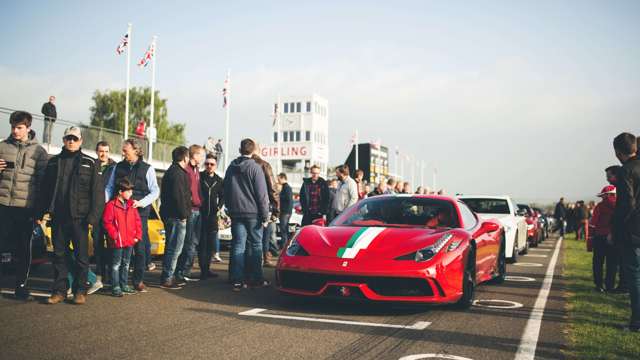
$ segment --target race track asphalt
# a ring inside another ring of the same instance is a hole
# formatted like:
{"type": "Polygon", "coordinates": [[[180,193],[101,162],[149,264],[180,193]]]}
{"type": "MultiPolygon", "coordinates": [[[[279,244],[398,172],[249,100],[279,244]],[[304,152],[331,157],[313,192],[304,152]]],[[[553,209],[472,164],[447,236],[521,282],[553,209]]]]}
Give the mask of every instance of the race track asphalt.
{"type": "MultiPolygon", "coordinates": [[[[517,264],[508,265],[508,275],[525,277],[532,281],[505,281],[502,285],[484,284],[477,287],[476,300],[508,300],[523,306],[511,309],[501,309],[476,306],[464,311],[447,306],[405,306],[294,298],[280,295],[274,288],[248,289],[234,294],[226,282],[226,265],[213,265],[220,278],[189,284],[183,290],[165,290],[157,287],[160,273],[159,269],[148,274],[149,292],[117,298],[111,297],[108,292],[92,294],[85,305],[79,306],[70,304],[46,305],[37,301],[19,302],[6,295],[0,298],[0,359],[118,359],[128,357],[138,359],[354,359],[480,359],[515,359],[530,317],[542,316],[539,337],[535,343],[535,359],[562,359],[565,340],[563,330],[566,320],[562,273],[562,255],[560,251],[550,289],[543,313],[534,309],[540,290],[559,239],[551,238],[529,252],[529,256],[520,256],[517,264]],[[431,322],[425,329],[409,328],[420,322],[431,322]],[[534,263],[542,266],[520,266],[524,263],[534,263]],[[253,315],[239,315],[254,309],[253,315]],[[342,323],[345,321],[370,323],[366,324],[342,323]]],[[[31,287],[47,290],[52,274],[51,266],[43,266],[33,273],[31,287]]],[[[9,291],[12,279],[4,278],[1,285],[9,291]]],[[[267,278],[274,279],[273,269],[266,269],[267,278]]],[[[518,354],[518,360],[527,358],[527,351],[518,354]]],[[[528,327],[536,329],[534,320],[528,327]]]]}

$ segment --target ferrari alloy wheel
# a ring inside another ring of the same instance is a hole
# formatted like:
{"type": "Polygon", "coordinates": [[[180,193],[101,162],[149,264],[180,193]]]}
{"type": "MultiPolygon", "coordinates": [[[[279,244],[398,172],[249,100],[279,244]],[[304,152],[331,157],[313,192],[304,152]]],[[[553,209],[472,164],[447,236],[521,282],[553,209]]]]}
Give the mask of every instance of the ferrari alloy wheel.
{"type": "Polygon", "coordinates": [[[475,275],[476,271],[475,252],[475,248],[471,247],[468,254],[467,262],[463,276],[462,283],[462,288],[463,292],[462,296],[456,304],[457,307],[463,309],[468,309],[472,304],[474,299],[475,291],[475,275]]]}
{"type": "Polygon", "coordinates": [[[497,272],[493,280],[494,284],[500,284],[504,282],[506,275],[506,251],[505,247],[506,243],[504,233],[501,237],[500,251],[499,251],[497,263],[497,272]]]}

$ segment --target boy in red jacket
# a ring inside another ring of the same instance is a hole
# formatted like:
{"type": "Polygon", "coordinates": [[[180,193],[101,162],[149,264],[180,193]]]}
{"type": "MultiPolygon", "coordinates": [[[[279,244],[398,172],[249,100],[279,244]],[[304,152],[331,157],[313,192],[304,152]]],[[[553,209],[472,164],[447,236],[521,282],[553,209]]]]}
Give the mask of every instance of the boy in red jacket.
{"type": "Polygon", "coordinates": [[[594,227],[593,242],[593,277],[597,292],[613,291],[616,275],[616,261],[615,250],[612,244],[608,242],[608,237],[611,233],[612,218],[616,202],[616,188],[612,184],[604,187],[597,196],[602,198],[602,201],[596,205],[590,224],[594,227]],[[604,283],[605,287],[603,289],[603,267],[606,260],[606,274],[604,283]]]}
{"type": "Polygon", "coordinates": [[[125,178],[118,182],[116,189],[118,195],[106,204],[103,215],[103,225],[108,237],[108,245],[112,250],[112,261],[111,265],[112,275],[112,296],[121,297],[125,294],[134,294],[135,292],[128,284],[129,263],[131,256],[133,247],[142,237],[142,226],[140,217],[136,208],[133,207],[133,201],[131,198],[133,191],[133,185],[125,178]]]}

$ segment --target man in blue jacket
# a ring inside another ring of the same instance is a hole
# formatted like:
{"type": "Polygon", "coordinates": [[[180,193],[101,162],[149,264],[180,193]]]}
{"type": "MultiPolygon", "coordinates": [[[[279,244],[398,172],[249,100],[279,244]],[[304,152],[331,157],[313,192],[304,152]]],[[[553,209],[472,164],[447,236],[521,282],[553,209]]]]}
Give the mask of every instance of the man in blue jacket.
{"type": "Polygon", "coordinates": [[[229,268],[230,280],[234,291],[240,291],[245,285],[258,286],[268,286],[269,282],[264,279],[262,268],[262,241],[263,227],[268,223],[269,215],[269,202],[265,177],[264,173],[260,165],[251,158],[257,146],[252,139],[241,140],[240,151],[241,156],[232,161],[226,171],[223,191],[225,204],[232,223],[231,227],[232,237],[229,268]],[[248,245],[251,250],[247,256],[248,279],[245,279],[245,250],[248,245]]]}

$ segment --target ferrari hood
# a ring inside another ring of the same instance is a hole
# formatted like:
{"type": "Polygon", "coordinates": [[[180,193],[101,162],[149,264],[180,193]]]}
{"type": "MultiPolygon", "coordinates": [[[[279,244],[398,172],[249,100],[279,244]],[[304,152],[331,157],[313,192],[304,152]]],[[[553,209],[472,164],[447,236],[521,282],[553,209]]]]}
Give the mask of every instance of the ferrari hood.
{"type": "Polygon", "coordinates": [[[386,259],[394,258],[427,247],[440,238],[446,229],[438,230],[419,228],[360,227],[350,227],[346,226],[328,227],[308,226],[303,228],[297,238],[300,245],[312,256],[352,259],[366,258],[371,259],[375,258],[386,259]]]}

